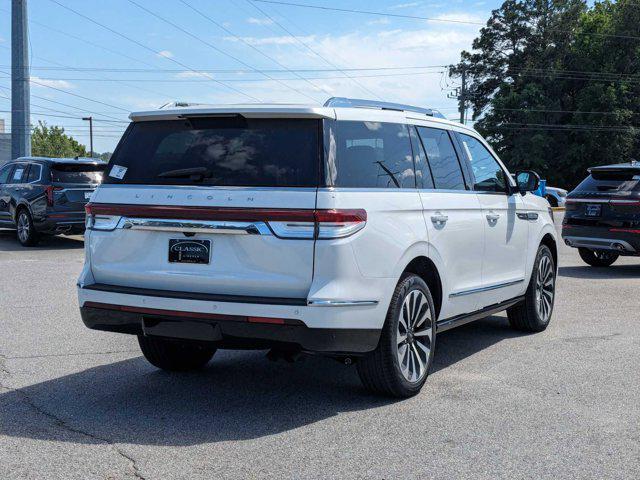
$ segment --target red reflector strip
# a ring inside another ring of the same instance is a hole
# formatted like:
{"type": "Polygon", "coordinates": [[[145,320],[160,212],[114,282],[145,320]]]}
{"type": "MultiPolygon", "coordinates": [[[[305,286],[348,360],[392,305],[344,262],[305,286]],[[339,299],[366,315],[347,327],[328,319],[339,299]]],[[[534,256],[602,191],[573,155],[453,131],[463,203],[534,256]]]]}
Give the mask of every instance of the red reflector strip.
{"type": "Polygon", "coordinates": [[[320,223],[359,223],[367,221],[367,214],[365,210],[361,209],[344,209],[336,210],[330,209],[332,210],[315,210],[315,220],[320,223]]]}
{"type": "Polygon", "coordinates": [[[612,232],[622,232],[627,233],[640,234],[640,229],[634,229],[616,228],[610,228],[609,231],[612,232]]]}
{"type": "Polygon", "coordinates": [[[230,321],[270,324],[274,324],[283,325],[288,323],[293,324],[300,324],[299,320],[289,320],[281,318],[230,315],[195,312],[180,311],[131,306],[108,304],[88,301],[84,303],[84,307],[110,310],[151,315],[186,318],[197,319],[204,319],[230,321]]]}

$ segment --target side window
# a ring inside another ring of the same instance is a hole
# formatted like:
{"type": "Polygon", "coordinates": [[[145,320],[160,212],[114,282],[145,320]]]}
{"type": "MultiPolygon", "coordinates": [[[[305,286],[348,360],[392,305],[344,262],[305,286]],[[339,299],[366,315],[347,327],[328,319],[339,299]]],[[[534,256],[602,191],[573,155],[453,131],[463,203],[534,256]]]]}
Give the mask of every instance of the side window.
{"type": "Polygon", "coordinates": [[[506,192],[507,182],[506,174],[496,160],[485,146],[477,139],[465,134],[459,134],[465,152],[469,159],[475,179],[474,186],[474,190],[489,192],[506,192]]]}
{"type": "Polygon", "coordinates": [[[409,126],[410,137],[413,149],[416,175],[416,183],[418,188],[429,189],[434,189],[434,184],[432,174],[428,163],[426,157],[422,143],[416,131],[416,127],[410,124],[409,126]]]}
{"type": "Polygon", "coordinates": [[[450,138],[448,132],[444,130],[425,127],[418,127],[419,135],[422,141],[431,170],[436,189],[462,190],[466,189],[464,178],[458,158],[450,138]]]}
{"type": "Polygon", "coordinates": [[[15,184],[19,184],[23,182],[23,178],[27,169],[27,165],[25,164],[18,164],[12,174],[11,177],[10,183],[15,184]]]}
{"type": "Polygon", "coordinates": [[[338,121],[325,123],[326,181],[328,185],[340,187],[367,188],[415,188],[415,175],[409,133],[406,125],[400,124],[373,122],[338,121]]]}
{"type": "Polygon", "coordinates": [[[38,181],[41,177],[41,169],[42,169],[41,165],[37,164],[31,164],[29,170],[27,181],[27,183],[30,183],[38,181]]]}
{"type": "Polygon", "coordinates": [[[6,165],[5,167],[1,168],[0,169],[0,184],[4,184],[9,183],[9,178],[11,171],[12,173],[13,165],[6,165]]]}

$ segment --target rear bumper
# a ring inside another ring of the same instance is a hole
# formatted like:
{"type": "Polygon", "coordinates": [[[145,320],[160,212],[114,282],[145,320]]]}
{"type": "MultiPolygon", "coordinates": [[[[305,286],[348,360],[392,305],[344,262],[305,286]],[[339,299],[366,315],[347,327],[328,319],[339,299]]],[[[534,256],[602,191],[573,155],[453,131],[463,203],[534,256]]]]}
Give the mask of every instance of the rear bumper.
{"type": "Polygon", "coordinates": [[[78,294],[82,317],[86,326],[93,329],[134,334],[143,334],[215,342],[221,347],[234,348],[266,348],[277,345],[294,345],[306,351],[322,353],[364,353],[376,349],[387,308],[379,304],[354,304],[342,305],[310,304],[304,299],[273,299],[276,303],[268,303],[266,299],[251,297],[246,298],[151,290],[94,284],[78,287],[78,294]]]}
{"type": "Polygon", "coordinates": [[[572,225],[568,226],[563,226],[562,237],[566,244],[571,247],[578,248],[585,248],[597,250],[610,250],[622,255],[640,255],[640,234],[627,231],[624,229],[613,229],[606,227],[597,227],[577,226],[572,225]]]}
{"type": "Polygon", "coordinates": [[[64,212],[51,211],[49,212],[41,218],[34,219],[36,229],[41,232],[48,233],[54,233],[58,234],[63,233],[82,233],[85,229],[85,215],[84,211],[64,212]]]}
{"type": "Polygon", "coordinates": [[[284,323],[273,323],[276,319],[223,315],[205,315],[192,312],[180,312],[92,303],[88,302],[80,309],[83,323],[91,329],[130,334],[158,336],[188,340],[210,342],[224,348],[259,348],[290,347],[299,348],[305,351],[329,354],[363,354],[376,348],[380,334],[380,330],[366,329],[323,329],[309,328],[299,321],[288,320],[284,323]]]}

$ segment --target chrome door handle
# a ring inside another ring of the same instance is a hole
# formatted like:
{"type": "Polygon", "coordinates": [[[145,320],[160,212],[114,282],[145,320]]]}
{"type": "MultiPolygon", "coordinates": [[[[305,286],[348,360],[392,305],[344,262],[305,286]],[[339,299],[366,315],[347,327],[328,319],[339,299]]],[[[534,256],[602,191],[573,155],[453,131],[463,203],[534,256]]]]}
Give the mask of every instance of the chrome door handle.
{"type": "Polygon", "coordinates": [[[500,214],[490,213],[486,215],[487,220],[493,222],[498,221],[501,215],[500,214]]]}
{"type": "Polygon", "coordinates": [[[436,214],[436,215],[431,216],[431,221],[437,226],[444,226],[444,225],[448,220],[448,216],[440,214],[436,214]]]}

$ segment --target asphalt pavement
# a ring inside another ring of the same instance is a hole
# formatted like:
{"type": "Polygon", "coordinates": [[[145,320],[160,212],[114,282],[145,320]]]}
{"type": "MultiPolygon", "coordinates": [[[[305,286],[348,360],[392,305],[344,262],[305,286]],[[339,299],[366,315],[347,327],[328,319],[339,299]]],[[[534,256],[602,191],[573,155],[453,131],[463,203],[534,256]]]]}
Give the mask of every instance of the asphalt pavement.
{"type": "Polygon", "coordinates": [[[221,351],[201,373],[171,374],[156,370],[141,357],[135,337],[87,330],[80,319],[74,285],[83,261],[82,237],[51,237],[36,248],[21,248],[11,232],[0,230],[0,479],[219,479],[223,478],[334,479],[528,478],[563,479],[640,478],[640,258],[627,258],[604,270],[583,265],[575,250],[562,246],[555,312],[550,326],[543,334],[521,334],[510,329],[503,313],[439,335],[433,371],[420,395],[403,401],[371,397],[360,385],[355,368],[313,356],[292,364],[266,361],[265,352],[221,351]]]}

